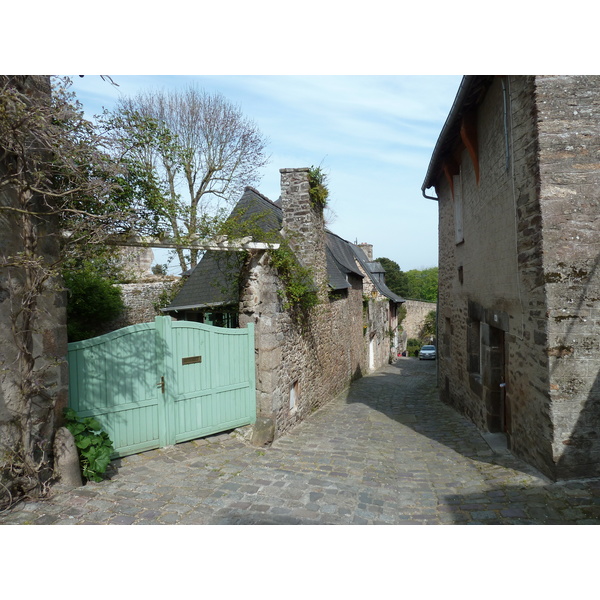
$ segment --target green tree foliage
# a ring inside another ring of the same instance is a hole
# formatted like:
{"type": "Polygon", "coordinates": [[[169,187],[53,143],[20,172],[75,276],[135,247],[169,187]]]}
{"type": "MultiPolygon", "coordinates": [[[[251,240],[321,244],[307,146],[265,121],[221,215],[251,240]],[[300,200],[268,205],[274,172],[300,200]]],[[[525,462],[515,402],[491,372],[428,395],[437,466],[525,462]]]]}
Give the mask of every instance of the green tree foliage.
{"type": "Polygon", "coordinates": [[[410,270],[405,273],[408,286],[407,294],[403,297],[430,302],[436,302],[438,293],[438,267],[434,267],[422,270],[410,270]]]}
{"type": "Polygon", "coordinates": [[[87,263],[79,269],[64,272],[63,276],[68,293],[67,316],[67,327],[69,343],[97,336],[106,324],[118,317],[124,308],[121,290],[112,283],[111,279],[104,276],[98,266],[91,263],[87,263]]]}
{"type": "Polygon", "coordinates": [[[405,272],[402,271],[397,263],[389,258],[382,257],[375,260],[381,264],[385,270],[385,282],[389,289],[400,296],[406,299],[412,299],[433,302],[437,302],[438,286],[438,267],[433,267],[422,270],[412,270],[405,272]]]}
{"type": "Polygon", "coordinates": [[[408,285],[408,281],[405,274],[400,269],[399,265],[394,261],[386,257],[382,257],[375,260],[380,263],[385,270],[385,283],[390,290],[401,297],[409,297],[408,294],[409,289],[408,285]]]}

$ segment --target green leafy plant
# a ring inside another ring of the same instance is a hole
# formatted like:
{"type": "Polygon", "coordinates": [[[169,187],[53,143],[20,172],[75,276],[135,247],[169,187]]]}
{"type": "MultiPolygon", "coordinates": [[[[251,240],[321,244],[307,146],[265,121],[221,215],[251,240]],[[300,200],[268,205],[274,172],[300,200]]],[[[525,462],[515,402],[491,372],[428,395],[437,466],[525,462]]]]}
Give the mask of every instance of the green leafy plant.
{"type": "Polygon", "coordinates": [[[67,332],[69,342],[79,341],[99,335],[106,324],[119,316],[125,307],[122,296],[121,289],[115,286],[110,278],[108,278],[92,264],[88,263],[76,269],[63,269],[63,277],[68,293],[67,316],[67,332]]]}
{"type": "Polygon", "coordinates": [[[314,166],[309,169],[309,194],[311,202],[315,207],[323,209],[326,206],[329,193],[326,183],[327,176],[323,172],[320,167],[314,167],[314,166]]]}
{"type": "Polygon", "coordinates": [[[398,330],[399,332],[403,332],[403,328],[402,324],[407,314],[407,310],[404,304],[401,304],[398,308],[397,312],[398,326],[398,330]]]}
{"type": "Polygon", "coordinates": [[[110,461],[113,448],[112,442],[97,420],[90,417],[80,419],[74,409],[66,408],[64,412],[66,428],[73,434],[78,450],[82,474],[85,479],[97,482],[101,481],[110,461]]]}
{"type": "Polygon", "coordinates": [[[425,343],[430,343],[431,338],[435,337],[436,333],[436,310],[429,312],[426,317],[423,323],[422,328],[420,332],[420,339],[425,343]]]}
{"type": "Polygon", "coordinates": [[[284,307],[286,310],[293,309],[298,309],[301,311],[308,311],[319,303],[318,295],[311,274],[310,269],[303,267],[299,264],[293,252],[285,240],[282,240],[280,247],[276,250],[271,250],[270,255],[272,264],[277,270],[284,287],[282,294],[285,300],[284,307]]]}
{"type": "Polygon", "coordinates": [[[421,340],[414,338],[409,338],[407,342],[407,352],[408,356],[417,356],[418,352],[422,345],[421,340]]]}

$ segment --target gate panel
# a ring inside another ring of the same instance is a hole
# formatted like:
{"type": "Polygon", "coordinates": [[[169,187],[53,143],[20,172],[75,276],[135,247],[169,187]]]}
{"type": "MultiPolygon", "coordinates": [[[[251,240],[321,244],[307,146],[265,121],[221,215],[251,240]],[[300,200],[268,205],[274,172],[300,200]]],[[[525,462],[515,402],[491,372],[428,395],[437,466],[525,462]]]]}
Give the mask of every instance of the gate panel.
{"type": "Polygon", "coordinates": [[[155,340],[155,330],[153,322],[128,327],[97,338],[69,344],[68,356],[69,368],[69,405],[82,417],[95,417],[107,432],[113,442],[116,455],[122,456],[158,447],[160,435],[159,416],[160,412],[156,374],[158,370],[158,358],[155,340]]]}
{"type": "Polygon", "coordinates": [[[175,442],[181,442],[255,422],[256,412],[255,399],[253,326],[243,330],[219,328],[192,322],[172,322],[172,351],[174,362],[174,416],[175,442]],[[252,339],[252,352],[250,355],[248,339],[252,339]]]}
{"type": "Polygon", "coordinates": [[[190,322],[175,322],[169,317],[156,317],[155,322],[131,326],[93,339],[69,344],[69,405],[82,417],[92,416],[98,419],[113,441],[116,456],[123,456],[223,431],[255,422],[256,415],[254,348],[254,327],[252,323],[245,329],[226,329],[190,322]]]}

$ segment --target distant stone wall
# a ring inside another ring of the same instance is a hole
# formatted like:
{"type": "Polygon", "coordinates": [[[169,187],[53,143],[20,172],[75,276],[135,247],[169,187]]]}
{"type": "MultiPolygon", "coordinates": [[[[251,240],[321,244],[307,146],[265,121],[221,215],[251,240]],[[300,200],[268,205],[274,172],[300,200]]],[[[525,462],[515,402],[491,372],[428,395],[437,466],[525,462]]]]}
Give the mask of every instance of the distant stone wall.
{"type": "MultiPolygon", "coordinates": [[[[400,337],[398,333],[397,308],[390,300],[379,292],[361,265],[357,262],[357,267],[364,277],[362,282],[363,294],[364,329],[365,340],[367,345],[369,371],[373,371],[396,360],[400,349],[399,345],[400,337]]],[[[359,246],[371,262],[373,253],[373,245],[364,243],[359,246]]]]}
{"type": "MultiPolygon", "coordinates": [[[[403,305],[406,309],[406,315],[401,324],[402,328],[402,333],[401,337],[405,344],[408,339],[418,339],[422,330],[426,318],[429,313],[438,309],[436,303],[413,300],[406,300],[403,305]]],[[[402,350],[406,349],[405,345],[402,350]]]]}
{"type": "Polygon", "coordinates": [[[179,282],[179,278],[173,277],[161,277],[157,276],[154,278],[148,278],[143,281],[125,284],[119,284],[118,286],[122,291],[124,303],[126,307],[124,312],[116,319],[106,326],[103,333],[107,333],[131,325],[141,323],[152,322],[156,316],[162,315],[161,312],[155,309],[155,304],[166,290],[170,289],[179,282]]]}

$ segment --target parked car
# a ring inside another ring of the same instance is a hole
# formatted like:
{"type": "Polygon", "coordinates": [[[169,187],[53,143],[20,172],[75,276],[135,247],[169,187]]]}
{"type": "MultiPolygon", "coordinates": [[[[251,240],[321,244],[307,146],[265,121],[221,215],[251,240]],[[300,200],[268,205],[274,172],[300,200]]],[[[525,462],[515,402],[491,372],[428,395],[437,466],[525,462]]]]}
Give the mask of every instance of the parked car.
{"type": "Polygon", "coordinates": [[[435,346],[431,345],[424,345],[419,352],[418,356],[420,360],[436,360],[436,350],[435,346]]]}

